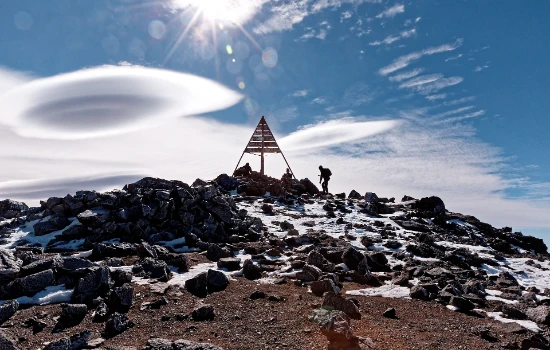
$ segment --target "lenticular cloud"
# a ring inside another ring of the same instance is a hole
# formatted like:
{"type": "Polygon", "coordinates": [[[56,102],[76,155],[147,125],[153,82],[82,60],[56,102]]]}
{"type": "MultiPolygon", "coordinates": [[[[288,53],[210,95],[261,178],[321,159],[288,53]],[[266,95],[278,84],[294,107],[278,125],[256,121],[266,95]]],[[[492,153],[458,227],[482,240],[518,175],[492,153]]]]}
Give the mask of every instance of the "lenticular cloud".
{"type": "Polygon", "coordinates": [[[351,142],[387,131],[396,126],[400,122],[392,120],[362,122],[358,122],[351,120],[335,120],[315,125],[295,132],[280,140],[281,147],[290,151],[297,151],[334,146],[344,143],[351,142]]]}
{"type": "Polygon", "coordinates": [[[5,116],[2,122],[12,127],[20,136],[51,139],[80,139],[119,134],[146,128],[174,118],[201,114],[227,108],[241,101],[241,95],[213,81],[193,75],[165,70],[133,66],[104,66],[46,78],[34,80],[9,91],[0,97],[0,108],[5,116]]]}

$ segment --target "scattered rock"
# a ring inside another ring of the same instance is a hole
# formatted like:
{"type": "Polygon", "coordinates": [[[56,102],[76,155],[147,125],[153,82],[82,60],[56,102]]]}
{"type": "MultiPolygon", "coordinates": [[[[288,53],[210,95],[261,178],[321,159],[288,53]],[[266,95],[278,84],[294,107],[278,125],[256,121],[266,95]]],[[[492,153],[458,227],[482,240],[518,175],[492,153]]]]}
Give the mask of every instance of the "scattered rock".
{"type": "Polygon", "coordinates": [[[198,321],[210,321],[214,319],[215,317],[214,307],[211,305],[204,305],[193,310],[192,314],[191,316],[193,320],[198,321]]]}
{"type": "Polygon", "coordinates": [[[322,307],[341,311],[351,318],[361,320],[361,315],[357,306],[354,302],[332,292],[326,292],[323,298],[322,307]]]}
{"type": "Polygon", "coordinates": [[[126,330],[134,326],[134,324],[126,315],[115,312],[110,316],[105,325],[105,335],[110,338],[114,337],[120,334],[126,330]]]}
{"type": "Polygon", "coordinates": [[[535,308],[529,308],[525,313],[528,318],[533,321],[540,324],[550,325],[550,307],[548,306],[539,306],[535,308]]]}
{"type": "Polygon", "coordinates": [[[384,311],[383,316],[389,318],[396,318],[396,312],[395,308],[389,308],[384,311]]]}
{"type": "Polygon", "coordinates": [[[14,315],[17,311],[19,307],[19,303],[15,300],[9,300],[0,306],[0,326],[14,315]]]}

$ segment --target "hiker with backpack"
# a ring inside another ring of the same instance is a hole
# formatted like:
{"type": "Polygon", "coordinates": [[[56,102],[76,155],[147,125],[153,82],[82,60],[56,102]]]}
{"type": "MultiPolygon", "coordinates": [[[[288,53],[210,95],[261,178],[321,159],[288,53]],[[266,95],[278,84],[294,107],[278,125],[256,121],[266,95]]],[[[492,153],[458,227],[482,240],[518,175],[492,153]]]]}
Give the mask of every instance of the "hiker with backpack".
{"type": "Polygon", "coordinates": [[[327,168],[323,168],[320,164],[319,169],[321,173],[319,176],[320,176],[320,182],[318,183],[322,184],[323,193],[328,193],[328,183],[332,174],[332,172],[327,168]]]}

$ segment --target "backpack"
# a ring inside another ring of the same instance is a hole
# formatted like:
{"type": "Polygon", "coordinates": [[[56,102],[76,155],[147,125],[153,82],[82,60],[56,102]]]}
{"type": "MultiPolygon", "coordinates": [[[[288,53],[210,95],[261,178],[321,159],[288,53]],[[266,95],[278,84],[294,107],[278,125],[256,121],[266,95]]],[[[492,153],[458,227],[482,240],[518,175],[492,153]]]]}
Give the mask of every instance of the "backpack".
{"type": "Polygon", "coordinates": [[[331,169],[325,168],[326,172],[326,175],[330,177],[331,175],[332,177],[332,172],[329,170],[331,169]]]}

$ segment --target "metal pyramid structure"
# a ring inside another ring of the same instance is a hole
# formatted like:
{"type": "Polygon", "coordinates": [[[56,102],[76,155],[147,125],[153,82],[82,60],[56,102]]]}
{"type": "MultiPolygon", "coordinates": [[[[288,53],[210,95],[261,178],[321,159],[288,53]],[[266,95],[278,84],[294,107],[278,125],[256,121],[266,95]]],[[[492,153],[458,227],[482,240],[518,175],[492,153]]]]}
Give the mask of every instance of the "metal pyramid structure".
{"type": "Polygon", "coordinates": [[[261,166],[260,173],[264,176],[264,158],[266,153],[280,153],[283,157],[288,168],[292,174],[294,177],[294,175],[282,151],[278,145],[275,138],[270,129],[263,115],[252,135],[235,169],[237,169],[245,153],[260,155],[261,159],[261,166]]]}

